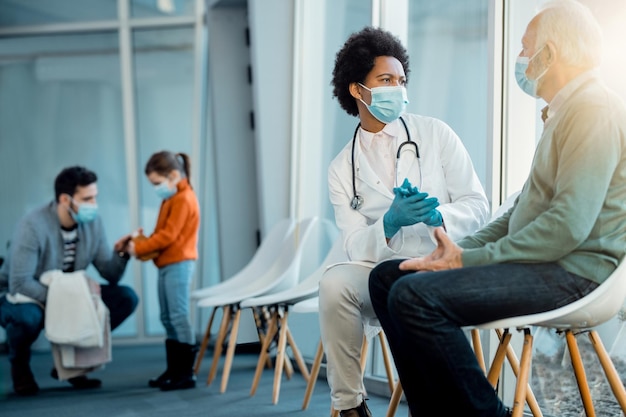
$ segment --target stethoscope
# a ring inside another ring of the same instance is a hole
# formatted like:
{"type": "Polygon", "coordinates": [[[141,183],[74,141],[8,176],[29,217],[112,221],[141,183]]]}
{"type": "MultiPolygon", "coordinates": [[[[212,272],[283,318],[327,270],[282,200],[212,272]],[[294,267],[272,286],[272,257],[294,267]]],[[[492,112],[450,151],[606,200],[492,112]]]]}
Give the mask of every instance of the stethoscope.
{"type": "MultiPolygon", "coordinates": [[[[351,151],[352,175],[353,197],[350,204],[351,208],[358,211],[362,206],[364,201],[362,196],[358,195],[356,191],[356,180],[355,182],[356,172],[354,158],[354,154],[357,134],[361,125],[359,122],[354,132],[351,151]]],[[[405,122],[401,116],[399,119],[402,123],[405,129],[407,136],[407,140],[401,143],[398,148],[396,156],[396,176],[397,174],[398,162],[401,156],[402,148],[406,145],[411,145],[415,148],[415,152],[417,159],[419,168],[420,182],[419,188],[421,189],[421,182],[422,176],[419,149],[417,143],[411,140],[410,132],[405,122]]]]}

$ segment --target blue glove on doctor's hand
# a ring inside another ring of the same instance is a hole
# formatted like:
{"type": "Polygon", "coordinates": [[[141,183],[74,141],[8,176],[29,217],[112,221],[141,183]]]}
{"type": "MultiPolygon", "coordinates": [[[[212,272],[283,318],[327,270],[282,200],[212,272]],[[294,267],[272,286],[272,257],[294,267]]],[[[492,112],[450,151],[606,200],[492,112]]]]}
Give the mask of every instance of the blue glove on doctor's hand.
{"type": "Polygon", "coordinates": [[[409,188],[412,193],[408,193],[405,185],[408,181],[406,179],[402,186],[393,189],[395,196],[390,207],[383,217],[383,222],[385,237],[389,239],[395,235],[403,226],[407,226],[422,222],[426,224],[433,225],[437,223],[437,220],[441,221],[441,215],[436,209],[439,205],[438,199],[434,197],[428,198],[428,193],[412,192],[417,190],[414,188],[409,188]]]}
{"type": "Polygon", "coordinates": [[[423,221],[426,225],[436,227],[441,226],[443,225],[443,221],[441,213],[436,209],[432,209],[429,213],[428,219],[423,221]]]}
{"type": "MultiPolygon", "coordinates": [[[[429,216],[427,215],[428,218],[423,221],[426,225],[436,227],[443,225],[443,221],[441,213],[436,209],[432,209],[429,216]]],[[[409,178],[405,178],[402,184],[397,190],[405,197],[412,195],[419,193],[417,187],[413,187],[408,179],[409,178]]]]}

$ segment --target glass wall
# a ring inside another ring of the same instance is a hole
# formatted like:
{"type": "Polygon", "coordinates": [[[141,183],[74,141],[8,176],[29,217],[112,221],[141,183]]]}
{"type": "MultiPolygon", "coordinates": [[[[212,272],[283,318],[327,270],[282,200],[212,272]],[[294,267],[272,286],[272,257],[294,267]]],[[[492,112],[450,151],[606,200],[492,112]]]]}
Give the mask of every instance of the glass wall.
{"type": "MultiPolygon", "coordinates": [[[[139,1],[61,0],[45,2],[26,0],[0,0],[0,168],[0,188],[5,196],[0,207],[0,256],[6,256],[5,246],[17,221],[25,212],[54,199],[53,180],[60,170],[69,165],[83,165],[97,172],[99,193],[98,202],[111,248],[115,240],[139,226],[149,233],[153,230],[160,204],[143,172],[143,167],[152,153],[165,149],[192,155],[192,162],[201,159],[199,116],[202,112],[198,95],[204,92],[203,84],[195,85],[203,56],[197,56],[197,43],[206,29],[195,24],[196,0],[139,1]],[[118,13],[138,17],[125,22],[118,21],[118,13]]],[[[116,330],[114,336],[138,339],[162,335],[156,289],[156,269],[153,264],[130,261],[121,283],[135,288],[141,300],[138,310],[116,330]]],[[[206,220],[212,218],[210,208],[201,213],[206,220]]],[[[97,271],[91,266],[87,273],[98,279],[97,271]]],[[[199,185],[196,189],[200,200],[206,198],[199,185]]],[[[192,185],[200,184],[200,178],[192,178],[192,185]]],[[[213,252],[207,259],[218,259],[213,252]]]]}
{"type": "Polygon", "coordinates": [[[117,1],[87,0],[39,1],[41,0],[4,0],[0,2],[0,27],[17,26],[32,26],[68,23],[84,22],[115,19],[117,16],[117,1]]]}
{"type": "Polygon", "coordinates": [[[488,70],[488,2],[481,0],[447,1],[438,2],[420,0],[409,2],[409,19],[408,48],[411,70],[407,87],[409,99],[408,111],[440,119],[447,123],[459,136],[470,154],[481,183],[486,187],[488,172],[487,100],[488,70]]]}
{"type": "MultiPolygon", "coordinates": [[[[107,236],[111,244],[129,230],[125,161],[118,156],[124,154],[119,66],[118,37],[116,32],[39,36],[1,40],[3,54],[0,60],[0,164],[5,175],[0,176],[0,188],[9,199],[5,199],[0,211],[5,221],[0,224],[0,238],[4,244],[10,237],[14,224],[24,212],[54,199],[53,179],[65,166],[84,165],[95,171],[99,178],[99,205],[103,219],[119,219],[107,224],[107,236]]],[[[123,335],[133,334],[137,332],[135,320],[126,321],[115,333],[123,335]]],[[[132,279],[126,274],[121,282],[132,285],[132,279]]],[[[90,274],[97,278],[97,272],[91,269],[90,274]]]]}
{"type": "MultiPolygon", "coordinates": [[[[194,62],[194,29],[190,28],[170,28],[135,30],[132,37],[135,90],[136,96],[136,120],[138,168],[140,219],[140,225],[147,235],[154,229],[161,203],[155,193],[152,185],[143,174],[143,167],[153,153],[163,150],[192,154],[192,133],[194,62]]],[[[163,328],[159,320],[159,309],[157,293],[157,270],[152,263],[142,263],[143,294],[146,334],[151,335],[163,334],[163,328]]],[[[191,181],[192,187],[199,183],[199,179],[192,176],[191,181]]]]}
{"type": "MultiPolygon", "coordinates": [[[[359,119],[347,114],[340,106],[337,99],[333,97],[331,83],[336,54],[351,34],[360,30],[364,27],[372,24],[372,5],[371,1],[344,0],[340,2],[328,0],[325,19],[328,30],[324,31],[324,50],[323,85],[325,89],[323,112],[323,120],[327,121],[327,131],[332,132],[325,141],[322,151],[323,165],[326,169],[330,163],[339,152],[351,139],[359,119]]],[[[329,218],[334,219],[334,212],[327,198],[327,211],[325,215],[329,218]]],[[[328,197],[327,183],[323,180],[323,196],[328,197]]]]}

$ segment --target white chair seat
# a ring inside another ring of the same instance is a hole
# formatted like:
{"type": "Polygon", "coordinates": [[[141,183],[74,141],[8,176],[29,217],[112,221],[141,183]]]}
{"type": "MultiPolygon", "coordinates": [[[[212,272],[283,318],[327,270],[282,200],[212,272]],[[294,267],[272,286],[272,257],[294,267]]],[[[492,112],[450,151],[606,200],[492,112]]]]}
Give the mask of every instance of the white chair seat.
{"type": "Polygon", "coordinates": [[[304,300],[300,301],[292,306],[291,311],[295,313],[315,313],[319,312],[319,297],[317,296],[304,300]]]}
{"type": "Polygon", "coordinates": [[[503,319],[482,324],[475,327],[488,329],[503,328],[515,328],[531,326],[538,326],[554,328],[558,330],[586,330],[608,321],[616,315],[622,307],[626,294],[626,262],[622,261],[608,279],[592,292],[583,298],[557,309],[545,312],[534,314],[503,319]]]}
{"type": "MultiPolygon", "coordinates": [[[[213,307],[213,311],[218,308],[222,308],[224,313],[215,345],[213,360],[207,381],[207,386],[211,383],[215,376],[223,344],[230,329],[228,344],[220,388],[220,392],[225,392],[228,381],[234,353],[241,314],[241,302],[248,298],[280,292],[296,285],[303,273],[303,256],[305,249],[314,243],[319,234],[320,228],[327,223],[320,219],[316,217],[302,220],[292,228],[288,236],[279,247],[277,256],[269,269],[258,272],[254,279],[229,290],[224,294],[214,295],[198,299],[197,303],[198,307],[213,307]]],[[[210,319],[202,345],[206,350],[212,321],[210,319]]],[[[259,332],[259,338],[262,344],[264,341],[264,336],[259,332]]],[[[200,368],[197,361],[196,369],[200,368]]],[[[319,266],[316,262],[315,267],[319,266]]]]}
{"type": "Polygon", "coordinates": [[[242,308],[246,307],[267,306],[276,304],[293,305],[303,300],[316,296],[319,288],[319,281],[329,265],[346,260],[346,255],[343,246],[343,242],[338,233],[335,233],[334,242],[326,257],[319,267],[310,275],[301,281],[295,286],[286,290],[262,296],[249,298],[244,300],[240,304],[242,308]]]}
{"type": "Polygon", "coordinates": [[[198,299],[197,303],[198,307],[210,307],[237,304],[246,299],[268,293],[281,291],[293,287],[298,282],[302,255],[302,246],[313,232],[314,225],[321,219],[311,218],[302,221],[292,230],[291,241],[286,241],[279,250],[274,262],[269,269],[264,272],[257,272],[255,278],[226,292],[198,299]]]}
{"type": "Polygon", "coordinates": [[[231,291],[236,291],[256,280],[260,274],[269,271],[276,262],[283,248],[293,234],[296,223],[293,218],[286,218],[281,220],[272,227],[268,234],[263,240],[254,255],[244,268],[231,277],[217,284],[191,291],[191,300],[197,300],[214,296],[221,296],[231,291]]]}

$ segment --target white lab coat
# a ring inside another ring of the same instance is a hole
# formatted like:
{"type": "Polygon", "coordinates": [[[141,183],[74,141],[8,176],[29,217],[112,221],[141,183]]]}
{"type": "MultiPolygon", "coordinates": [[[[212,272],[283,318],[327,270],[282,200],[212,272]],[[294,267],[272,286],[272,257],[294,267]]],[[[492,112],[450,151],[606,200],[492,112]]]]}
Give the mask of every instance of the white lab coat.
{"type": "MultiPolygon", "coordinates": [[[[359,210],[352,209],[350,204],[353,197],[351,153],[352,149],[352,138],[331,163],[328,172],[329,195],[335,214],[335,219],[344,239],[344,248],[350,260],[377,263],[387,259],[420,256],[428,254],[436,247],[432,234],[433,228],[421,223],[403,228],[387,243],[384,235],[383,216],[393,201],[394,195],[379,179],[361,149],[358,133],[354,151],[356,192],[365,200],[359,210]]],[[[439,199],[439,208],[448,234],[452,240],[457,240],[477,230],[488,221],[490,211],[488,201],[468,153],[459,138],[451,128],[438,119],[412,114],[403,114],[412,138],[419,146],[421,170],[423,176],[421,190],[439,199]]],[[[397,181],[400,185],[406,176],[414,187],[420,185],[420,171],[417,159],[412,151],[406,151],[398,163],[397,181]]],[[[397,120],[385,126],[384,131],[396,137],[396,148],[408,138],[401,121],[397,120]]]]}

